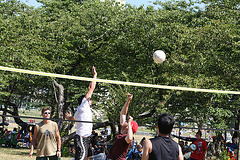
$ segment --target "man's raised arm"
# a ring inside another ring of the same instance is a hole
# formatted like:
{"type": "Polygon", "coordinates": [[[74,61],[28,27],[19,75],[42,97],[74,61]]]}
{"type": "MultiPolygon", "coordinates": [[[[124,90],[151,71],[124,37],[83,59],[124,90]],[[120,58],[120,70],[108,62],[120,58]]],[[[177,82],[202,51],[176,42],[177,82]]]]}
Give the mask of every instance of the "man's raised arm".
{"type": "Polygon", "coordinates": [[[123,107],[120,114],[120,125],[122,126],[126,121],[126,117],[129,105],[130,102],[133,96],[133,95],[129,93],[125,94],[129,97],[128,98],[123,107]]]}
{"type": "MultiPolygon", "coordinates": [[[[91,81],[89,85],[87,94],[86,94],[85,98],[89,101],[92,95],[96,85],[96,81],[91,81]]],[[[93,65],[92,70],[93,78],[96,79],[97,77],[97,73],[95,68],[93,65]]]]}

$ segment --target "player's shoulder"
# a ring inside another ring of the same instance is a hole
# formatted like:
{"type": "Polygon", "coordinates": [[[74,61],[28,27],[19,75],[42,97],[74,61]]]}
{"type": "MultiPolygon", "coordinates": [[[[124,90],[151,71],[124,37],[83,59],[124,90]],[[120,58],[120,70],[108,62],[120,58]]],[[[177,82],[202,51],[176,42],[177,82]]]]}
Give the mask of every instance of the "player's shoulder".
{"type": "Polygon", "coordinates": [[[207,144],[207,141],[203,139],[203,142],[207,144]]]}
{"type": "Polygon", "coordinates": [[[52,126],[56,126],[58,124],[56,122],[52,121],[50,121],[50,123],[52,126]]]}
{"type": "Polygon", "coordinates": [[[37,128],[42,126],[43,125],[44,125],[43,121],[36,123],[35,125],[37,128]]]}
{"type": "Polygon", "coordinates": [[[89,100],[88,99],[84,97],[80,105],[78,106],[81,107],[86,107],[84,106],[89,105],[89,100]]]}
{"type": "MultiPolygon", "coordinates": [[[[147,139],[145,142],[143,147],[145,147],[147,149],[152,149],[152,143],[151,139],[147,139]]],[[[153,139],[153,138],[152,137],[152,139],[153,139]]]]}

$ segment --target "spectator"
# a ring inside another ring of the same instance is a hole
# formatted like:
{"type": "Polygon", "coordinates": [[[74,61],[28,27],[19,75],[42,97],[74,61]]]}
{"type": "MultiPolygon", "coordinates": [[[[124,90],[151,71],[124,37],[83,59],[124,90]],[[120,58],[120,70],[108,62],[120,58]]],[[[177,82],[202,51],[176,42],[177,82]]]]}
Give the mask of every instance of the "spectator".
{"type": "Polygon", "coordinates": [[[105,144],[105,140],[101,138],[99,140],[101,141],[98,141],[98,138],[101,137],[103,136],[100,136],[98,137],[98,133],[93,132],[94,135],[91,136],[91,143],[93,150],[93,154],[90,159],[91,160],[105,160],[106,158],[105,150],[106,150],[105,144]]]}
{"type": "Polygon", "coordinates": [[[189,146],[188,147],[188,142],[186,140],[184,147],[184,149],[188,150],[189,146]]]}
{"type": "Polygon", "coordinates": [[[205,140],[201,139],[202,134],[200,130],[196,133],[196,139],[198,140],[194,141],[194,143],[196,146],[196,150],[192,152],[194,153],[191,154],[191,160],[201,160],[206,159],[207,155],[207,144],[205,140]]]}
{"type": "Polygon", "coordinates": [[[17,142],[17,128],[14,128],[13,131],[10,132],[9,136],[10,142],[10,146],[15,147],[18,145],[17,142]]]}
{"type": "Polygon", "coordinates": [[[182,150],[183,155],[189,150],[184,147],[184,141],[180,141],[179,144],[182,150]]]}
{"type": "Polygon", "coordinates": [[[9,137],[7,138],[11,139],[11,135],[13,134],[17,134],[17,128],[14,128],[13,131],[12,130],[9,134],[9,137]]]}
{"type": "Polygon", "coordinates": [[[140,143],[136,145],[138,146],[136,146],[133,158],[136,159],[141,159],[143,152],[143,146],[146,140],[146,139],[147,138],[143,137],[140,142],[140,143]]]}
{"type": "Polygon", "coordinates": [[[4,133],[3,134],[2,139],[6,141],[5,145],[6,147],[10,146],[10,131],[7,130],[9,129],[5,129],[4,133]]]}
{"type": "Polygon", "coordinates": [[[93,133],[95,134],[91,136],[91,142],[92,146],[94,149],[97,148],[98,138],[98,133],[93,133]]]}
{"type": "Polygon", "coordinates": [[[20,139],[19,137],[18,142],[22,142],[24,144],[25,143],[27,148],[30,148],[30,133],[28,129],[26,127],[26,131],[22,132],[22,134],[20,134],[20,139]]]}
{"type": "Polygon", "coordinates": [[[108,126],[106,129],[106,133],[107,135],[111,135],[111,130],[108,126]]]}
{"type": "Polygon", "coordinates": [[[11,133],[7,130],[9,129],[5,129],[4,133],[3,134],[2,138],[6,138],[9,137],[9,133],[11,133]]]}

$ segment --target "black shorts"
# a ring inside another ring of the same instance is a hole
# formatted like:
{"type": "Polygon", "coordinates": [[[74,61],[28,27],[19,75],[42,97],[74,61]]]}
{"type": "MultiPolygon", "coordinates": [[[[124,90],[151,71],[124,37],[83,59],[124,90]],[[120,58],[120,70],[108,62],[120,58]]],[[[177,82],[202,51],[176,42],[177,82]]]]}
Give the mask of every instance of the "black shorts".
{"type": "Polygon", "coordinates": [[[77,135],[76,134],[74,138],[75,154],[75,160],[86,160],[88,156],[89,157],[92,156],[92,148],[90,143],[91,141],[90,142],[90,137],[84,137],[77,135]]]}

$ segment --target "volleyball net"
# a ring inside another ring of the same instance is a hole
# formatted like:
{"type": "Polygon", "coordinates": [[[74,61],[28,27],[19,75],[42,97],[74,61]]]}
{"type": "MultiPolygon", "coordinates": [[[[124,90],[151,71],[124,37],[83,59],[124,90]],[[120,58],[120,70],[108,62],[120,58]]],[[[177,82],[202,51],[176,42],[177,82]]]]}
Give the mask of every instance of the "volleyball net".
{"type": "MultiPolygon", "coordinates": [[[[134,101],[131,105],[135,106],[129,109],[131,114],[138,121],[140,126],[155,127],[156,123],[151,121],[155,118],[156,119],[158,113],[165,112],[173,113],[176,118],[177,124],[174,128],[189,129],[194,130],[198,129],[220,131],[233,131],[233,125],[232,123],[238,118],[233,115],[238,113],[239,99],[240,91],[215,90],[209,89],[192,88],[184,87],[151,84],[130,82],[112,80],[102,79],[95,79],[91,78],[59,74],[20,69],[0,66],[0,70],[8,72],[8,76],[16,73],[21,75],[26,79],[29,78],[29,83],[35,84],[33,76],[50,77],[49,83],[53,79],[60,79],[69,80],[68,85],[77,81],[82,81],[85,86],[85,82],[94,81],[98,82],[100,86],[95,94],[96,99],[94,102],[95,109],[100,109],[100,111],[95,114],[95,121],[91,122],[85,121],[74,121],[77,122],[99,124],[109,122],[115,125],[119,125],[117,122],[118,116],[122,105],[126,99],[125,92],[134,92],[134,99],[138,99],[138,102],[134,101]],[[219,121],[218,117],[225,117],[230,119],[228,120],[221,119],[231,128],[224,128],[226,129],[218,128],[217,124],[212,125],[210,122],[219,121]],[[155,102],[151,95],[152,93],[155,97],[159,95],[159,98],[155,102]],[[189,104],[185,102],[189,100],[189,104]],[[30,76],[23,76],[24,75],[32,75],[30,76]],[[164,90],[171,90],[168,92],[164,90]],[[193,116],[195,115],[202,115],[200,116],[193,116]]],[[[27,121],[34,119],[40,120],[44,118],[36,116],[16,115],[11,115],[8,113],[3,114],[4,108],[0,116],[5,117],[21,118],[27,121]]],[[[49,88],[45,90],[41,89],[36,91],[41,92],[38,96],[43,96],[40,94],[46,94],[49,90],[49,88]]],[[[51,119],[57,121],[66,122],[71,120],[67,120],[63,118],[57,119],[51,119]]],[[[58,100],[56,94],[55,97],[51,97],[52,101],[58,100]]],[[[21,99],[21,95],[15,95],[17,100],[21,99]]],[[[36,107],[42,106],[40,105],[46,106],[46,104],[40,103],[36,107]]],[[[76,108],[76,106],[72,105],[72,113],[76,108]]],[[[28,97],[22,97],[22,100],[29,100],[28,97]]],[[[22,111],[18,111],[27,113],[27,107],[22,111]]],[[[31,88],[33,91],[40,87],[36,86],[36,88],[31,88]]],[[[54,86],[51,90],[57,90],[54,86]]],[[[67,108],[63,108],[63,114],[67,108]]],[[[29,88],[27,83],[25,87],[29,88]]],[[[28,88],[26,92],[30,92],[28,88]]],[[[239,131],[237,128],[234,131],[239,131]]],[[[69,95],[74,97],[76,95],[69,95]]]]}

